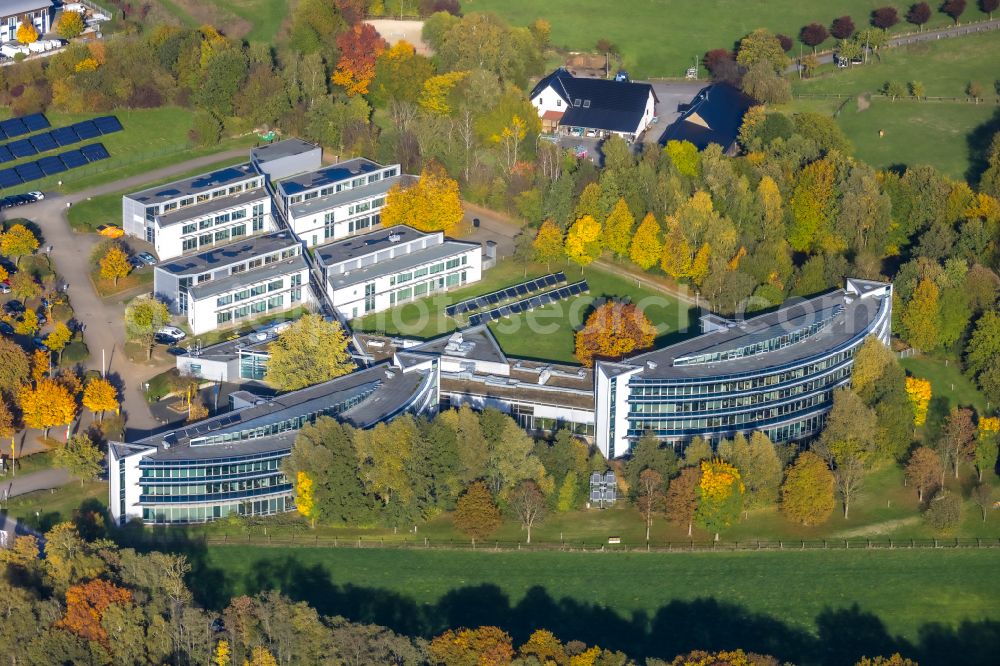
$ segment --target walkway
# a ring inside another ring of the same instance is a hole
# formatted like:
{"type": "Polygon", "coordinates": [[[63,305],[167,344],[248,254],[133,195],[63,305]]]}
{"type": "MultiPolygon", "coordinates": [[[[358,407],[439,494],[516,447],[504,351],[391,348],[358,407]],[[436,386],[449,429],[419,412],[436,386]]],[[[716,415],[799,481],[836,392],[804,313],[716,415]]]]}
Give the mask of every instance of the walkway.
{"type": "MultiPolygon", "coordinates": [[[[58,468],[50,468],[12,479],[4,478],[0,484],[0,496],[5,495],[10,498],[36,491],[58,488],[72,481],[70,474],[64,469],[58,468]]],[[[13,545],[13,541],[16,536],[32,534],[41,537],[33,530],[20,524],[6,513],[0,513],[0,543],[0,547],[9,547],[13,545]]]]}
{"type": "Polygon", "coordinates": [[[91,283],[89,258],[93,248],[103,239],[95,234],[78,234],[69,227],[66,210],[72,205],[96,196],[141,188],[151,182],[167,178],[224,160],[245,158],[248,150],[241,148],[208,155],[67,195],[49,194],[43,201],[6,212],[7,217],[26,217],[36,222],[45,234],[44,243],[54,246],[50,254],[57,272],[69,286],[68,291],[77,319],[85,325],[83,337],[91,353],[86,368],[100,370],[103,349],[109,373],[116,374],[124,387],[124,408],[128,421],[128,437],[134,437],[161,426],[151,414],[141,389],[142,383],[161,370],[131,363],[124,355],[125,332],[123,323],[124,305],[120,296],[105,300],[98,296],[91,283]]]}

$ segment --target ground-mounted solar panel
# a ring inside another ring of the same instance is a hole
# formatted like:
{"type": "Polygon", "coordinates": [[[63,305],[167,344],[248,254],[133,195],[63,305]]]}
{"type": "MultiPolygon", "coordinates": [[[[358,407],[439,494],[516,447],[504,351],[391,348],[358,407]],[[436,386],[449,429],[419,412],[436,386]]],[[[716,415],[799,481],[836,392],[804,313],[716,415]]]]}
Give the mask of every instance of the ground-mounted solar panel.
{"type": "Polygon", "coordinates": [[[499,309],[494,309],[489,312],[489,318],[493,321],[498,321],[501,317],[501,315],[499,309]]]}
{"type": "Polygon", "coordinates": [[[528,290],[525,284],[518,284],[515,289],[517,294],[522,296],[527,294],[528,290]]]}
{"type": "Polygon", "coordinates": [[[510,316],[512,312],[510,306],[502,306],[498,311],[501,317],[506,317],[510,316]]]}
{"type": "Polygon", "coordinates": [[[551,286],[559,282],[554,274],[550,274],[545,276],[545,286],[551,286]]]}
{"type": "Polygon", "coordinates": [[[25,139],[21,139],[7,144],[7,146],[13,155],[17,158],[30,157],[36,155],[37,151],[29,141],[25,139]]]}
{"type": "Polygon", "coordinates": [[[8,137],[17,137],[28,133],[28,129],[20,118],[13,118],[0,122],[0,127],[8,137]]]}
{"type": "Polygon", "coordinates": [[[42,113],[34,113],[21,118],[21,120],[29,132],[35,132],[49,128],[51,125],[47,118],[42,113]]]}
{"type": "Polygon", "coordinates": [[[541,303],[540,299],[536,296],[529,299],[528,304],[530,309],[535,309],[541,307],[541,303]]]}
{"type": "Polygon", "coordinates": [[[79,142],[80,138],[73,129],[72,127],[61,127],[48,132],[60,147],[74,144],[79,142]]]}
{"type": "Polygon", "coordinates": [[[517,297],[517,291],[512,287],[503,290],[503,297],[508,299],[517,297]]]}
{"type": "Polygon", "coordinates": [[[44,177],[44,174],[39,166],[36,162],[28,162],[15,167],[15,170],[22,180],[22,181],[27,182],[39,179],[44,177]]]}
{"type": "Polygon", "coordinates": [[[556,275],[557,279],[561,282],[565,282],[566,281],[566,277],[564,273],[564,272],[561,271],[556,273],[556,275]]]}
{"type": "Polygon", "coordinates": [[[36,150],[39,153],[53,150],[59,147],[57,143],[48,131],[31,137],[28,140],[36,150]]]}
{"type": "Polygon", "coordinates": [[[513,314],[517,314],[521,313],[524,309],[522,302],[518,301],[510,306],[511,311],[513,314]]]}
{"type": "Polygon", "coordinates": [[[84,146],[79,150],[89,162],[93,162],[109,158],[110,154],[109,153],[103,144],[98,143],[84,146]]]}
{"type": "Polygon", "coordinates": [[[579,283],[581,291],[581,293],[587,293],[590,291],[589,284],[584,280],[579,283]]]}
{"type": "Polygon", "coordinates": [[[11,161],[15,158],[14,157],[9,149],[5,146],[0,146],[0,163],[11,161]]]}
{"type": "Polygon", "coordinates": [[[45,175],[48,176],[64,172],[68,169],[59,158],[55,156],[49,156],[38,159],[37,163],[45,175]]]}
{"type": "Polygon", "coordinates": [[[71,150],[61,154],[58,156],[67,168],[71,169],[86,165],[88,161],[79,150],[71,150]]]}
{"type": "Polygon", "coordinates": [[[6,133],[2,128],[2,125],[0,125],[0,141],[4,141],[8,139],[9,138],[6,133]]]}
{"type": "Polygon", "coordinates": [[[500,299],[495,293],[491,293],[485,297],[487,301],[490,305],[495,305],[499,303],[500,299]]]}
{"type": "Polygon", "coordinates": [[[120,131],[123,129],[121,122],[114,116],[104,116],[91,120],[102,134],[108,134],[120,131]]]}
{"type": "Polygon", "coordinates": [[[482,322],[482,315],[477,314],[470,317],[469,322],[470,326],[479,326],[482,322]]]}
{"type": "Polygon", "coordinates": [[[7,188],[16,186],[22,184],[23,181],[13,168],[0,170],[0,188],[7,188]]]}
{"type": "Polygon", "coordinates": [[[92,121],[81,121],[71,126],[74,130],[81,140],[85,140],[98,137],[102,134],[97,128],[92,121]]]}
{"type": "Polygon", "coordinates": [[[568,287],[562,287],[556,291],[558,298],[563,299],[567,299],[570,295],[570,291],[568,287]]]}

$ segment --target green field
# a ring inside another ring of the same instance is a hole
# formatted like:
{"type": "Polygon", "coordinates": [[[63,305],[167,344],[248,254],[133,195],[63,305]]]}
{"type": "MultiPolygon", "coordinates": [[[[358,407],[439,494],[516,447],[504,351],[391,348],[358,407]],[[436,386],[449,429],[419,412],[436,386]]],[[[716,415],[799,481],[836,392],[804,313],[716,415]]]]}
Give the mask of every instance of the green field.
{"type": "Polygon", "coordinates": [[[981,413],[986,411],[986,399],[977,389],[972,381],[962,373],[960,366],[953,360],[949,361],[927,356],[917,356],[900,360],[901,364],[910,375],[930,380],[933,396],[945,398],[949,407],[958,406],[973,407],[981,413]]]}
{"type": "Polygon", "coordinates": [[[178,23],[189,28],[196,28],[206,23],[216,27],[232,38],[273,44],[289,11],[290,0],[213,0],[207,3],[200,0],[155,0],[155,5],[157,18],[178,23]]]}
{"type": "Polygon", "coordinates": [[[746,648],[802,663],[852,664],[863,654],[887,654],[899,649],[923,665],[948,664],[960,652],[962,664],[995,663],[1000,615],[1000,550],[849,551],[671,554],[534,553],[353,549],[218,547],[198,554],[192,584],[212,605],[222,606],[232,595],[276,588],[316,606],[320,612],[386,625],[406,633],[432,635],[446,627],[494,624],[507,628],[519,642],[534,628],[547,627],[564,640],[576,639],[642,656],[669,657],[694,648],[746,648]]]}
{"type": "MultiPolygon", "coordinates": [[[[801,28],[808,23],[817,22],[828,26],[835,17],[850,14],[859,29],[867,26],[870,11],[887,3],[880,0],[844,0],[835,4],[789,0],[768,0],[749,4],[724,0],[704,0],[696,3],[683,0],[624,0],[613,5],[601,0],[552,0],[542,3],[532,0],[465,0],[461,6],[465,13],[490,11],[517,25],[529,25],[541,17],[551,23],[551,41],[554,47],[577,51],[592,51],[598,38],[608,39],[617,46],[623,56],[625,68],[636,77],[679,77],[709,50],[717,48],[732,48],[733,44],[755,28],[765,27],[796,39],[801,28]]],[[[962,21],[978,20],[986,17],[970,2],[962,21]]],[[[952,23],[948,17],[935,11],[928,27],[944,26],[952,23]]],[[[908,31],[914,27],[902,21],[893,32],[908,31]]],[[[905,5],[896,5],[904,15],[905,5]]]]}
{"type": "Polygon", "coordinates": [[[670,336],[687,329],[689,322],[689,308],[668,295],[639,285],[633,280],[597,267],[588,267],[581,273],[578,266],[553,265],[550,270],[543,265],[521,266],[511,261],[504,261],[483,273],[483,280],[465,288],[419,300],[379,313],[369,315],[353,322],[357,330],[420,338],[431,338],[454,330],[460,322],[443,314],[447,305],[494,291],[543,274],[564,270],[569,284],[586,278],[591,293],[552,304],[525,314],[504,319],[489,325],[504,351],[512,356],[575,363],[574,348],[574,334],[589,314],[596,298],[627,298],[641,306],[646,315],[662,331],[657,344],[665,343],[670,336]]]}

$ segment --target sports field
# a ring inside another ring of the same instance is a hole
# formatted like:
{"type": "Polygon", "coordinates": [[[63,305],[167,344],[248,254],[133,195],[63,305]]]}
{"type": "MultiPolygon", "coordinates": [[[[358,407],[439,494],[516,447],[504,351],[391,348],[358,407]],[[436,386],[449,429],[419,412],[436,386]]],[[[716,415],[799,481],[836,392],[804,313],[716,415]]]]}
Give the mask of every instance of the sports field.
{"type": "Polygon", "coordinates": [[[957,654],[963,664],[993,664],[1000,642],[1000,550],[878,551],[647,554],[489,552],[355,549],[284,549],[221,547],[204,552],[194,575],[193,585],[215,605],[224,605],[230,596],[277,588],[296,599],[309,601],[322,613],[382,624],[407,633],[432,635],[449,626],[496,624],[523,641],[536,626],[550,629],[564,640],[577,639],[641,656],[667,657],[695,648],[747,648],[801,664],[852,664],[863,654],[887,654],[899,650],[924,665],[953,664],[957,654]]]}
{"type": "MultiPolygon", "coordinates": [[[[465,13],[490,11],[499,15],[515,25],[529,25],[540,17],[551,23],[551,40],[554,47],[579,51],[592,51],[598,39],[609,39],[621,51],[625,66],[634,77],[679,77],[709,50],[717,48],[732,48],[733,44],[755,28],[765,27],[796,39],[802,26],[816,21],[828,27],[834,18],[850,14],[859,29],[867,25],[871,10],[888,4],[882,0],[845,0],[835,3],[789,0],[771,0],[748,3],[729,0],[622,0],[614,4],[600,0],[463,0],[462,8],[465,13]]],[[[962,22],[985,18],[973,2],[969,2],[962,22]]],[[[935,11],[927,27],[945,26],[952,22],[948,17],[935,11]]],[[[902,21],[892,32],[908,31],[916,27],[902,21]]],[[[902,16],[909,5],[897,4],[902,16]]]]}

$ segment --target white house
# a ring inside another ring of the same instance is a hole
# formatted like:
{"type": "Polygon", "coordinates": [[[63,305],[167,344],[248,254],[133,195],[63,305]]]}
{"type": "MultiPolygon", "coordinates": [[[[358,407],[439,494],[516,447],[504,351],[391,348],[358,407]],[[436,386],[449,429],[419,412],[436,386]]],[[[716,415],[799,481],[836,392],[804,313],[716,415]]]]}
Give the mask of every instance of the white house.
{"type": "Polygon", "coordinates": [[[50,31],[53,11],[53,3],[49,0],[4,0],[0,5],[0,42],[15,41],[17,29],[26,17],[36,28],[40,36],[44,35],[50,31]]]}
{"type": "Polygon", "coordinates": [[[482,275],[482,249],[479,244],[446,239],[442,232],[423,233],[403,224],[317,247],[315,254],[323,271],[327,290],[334,306],[349,319],[388,309],[402,303],[479,281],[482,275]]]}
{"type": "Polygon", "coordinates": [[[276,230],[271,198],[264,184],[264,177],[250,164],[241,164],[143,190],[123,197],[123,228],[127,234],[143,239],[153,244],[159,259],[164,260],[226,244],[247,236],[276,230]]]}
{"type": "Polygon", "coordinates": [[[383,166],[363,158],[357,158],[281,180],[276,188],[282,209],[293,231],[308,246],[314,246],[347,237],[378,226],[380,222],[380,212],[385,205],[387,193],[394,185],[409,182],[413,177],[400,174],[400,165],[383,166]]]}
{"type": "Polygon", "coordinates": [[[561,67],[542,79],[533,89],[529,96],[542,121],[542,131],[551,133],[562,132],[570,134],[606,137],[616,133],[627,140],[634,140],[648,127],[655,115],[655,105],[658,100],[650,84],[601,79],[575,77],[561,67]]]}

